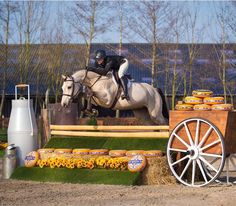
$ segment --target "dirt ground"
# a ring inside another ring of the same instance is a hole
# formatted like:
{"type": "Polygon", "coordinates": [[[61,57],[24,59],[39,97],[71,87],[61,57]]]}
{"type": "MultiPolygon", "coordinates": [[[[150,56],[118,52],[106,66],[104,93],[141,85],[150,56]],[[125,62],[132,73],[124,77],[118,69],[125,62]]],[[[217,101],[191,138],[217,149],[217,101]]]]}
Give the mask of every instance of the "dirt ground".
{"type": "Polygon", "coordinates": [[[208,205],[221,206],[225,205],[230,206],[235,206],[236,198],[236,186],[224,185],[213,185],[202,188],[191,188],[180,185],[164,186],[114,186],[110,185],[72,184],[46,183],[10,180],[0,180],[0,205],[31,205],[29,206],[38,205],[102,205],[100,206],[109,205],[145,205],[150,206],[150,205],[173,206],[187,206],[208,205]]]}
{"type": "MultiPolygon", "coordinates": [[[[201,206],[205,205],[214,206],[236,206],[236,185],[225,185],[213,184],[209,186],[201,188],[192,188],[180,185],[162,186],[125,186],[103,185],[79,184],[42,183],[30,181],[6,180],[1,179],[1,168],[0,170],[0,206],[7,205],[23,206],[28,205],[32,206],[37,205],[61,206],[68,205],[99,205],[103,206],[110,205],[115,206],[126,205],[130,206],[137,205],[144,205],[151,206],[149,205],[174,206],[201,206]]],[[[2,163],[0,158],[0,167],[2,163]]]]}

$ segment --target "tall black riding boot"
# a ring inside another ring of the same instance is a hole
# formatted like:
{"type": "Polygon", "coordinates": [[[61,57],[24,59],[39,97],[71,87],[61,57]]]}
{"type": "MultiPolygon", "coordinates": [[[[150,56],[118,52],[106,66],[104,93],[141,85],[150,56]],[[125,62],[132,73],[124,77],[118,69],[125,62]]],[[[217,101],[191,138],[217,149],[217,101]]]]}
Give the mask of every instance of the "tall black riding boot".
{"type": "Polygon", "coordinates": [[[124,76],[123,75],[120,79],[121,81],[121,85],[124,93],[121,97],[122,99],[126,99],[127,101],[130,100],[128,92],[128,79],[124,76]]]}

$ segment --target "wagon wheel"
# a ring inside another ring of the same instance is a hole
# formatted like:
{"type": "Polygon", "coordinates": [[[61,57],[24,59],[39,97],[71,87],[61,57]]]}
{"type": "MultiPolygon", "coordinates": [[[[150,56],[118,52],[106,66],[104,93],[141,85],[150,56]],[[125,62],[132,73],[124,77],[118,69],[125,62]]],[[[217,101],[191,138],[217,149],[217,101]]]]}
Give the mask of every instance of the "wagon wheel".
{"type": "Polygon", "coordinates": [[[225,159],[225,155],[224,142],[221,132],[210,122],[206,120],[198,118],[190,118],[192,119],[187,119],[179,123],[174,129],[171,134],[168,142],[167,151],[168,164],[172,172],[178,181],[188,186],[197,187],[204,186],[214,181],[220,174],[224,166],[225,159]],[[217,164],[214,163],[217,161],[217,164]],[[209,173],[209,169],[211,172],[209,173]]]}

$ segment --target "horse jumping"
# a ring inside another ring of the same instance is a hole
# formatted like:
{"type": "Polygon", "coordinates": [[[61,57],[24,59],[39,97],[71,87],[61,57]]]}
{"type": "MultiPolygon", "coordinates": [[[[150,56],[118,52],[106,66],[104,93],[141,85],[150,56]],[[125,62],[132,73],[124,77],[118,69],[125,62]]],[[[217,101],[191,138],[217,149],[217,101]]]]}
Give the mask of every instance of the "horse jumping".
{"type": "Polygon", "coordinates": [[[66,76],[62,75],[64,82],[62,87],[63,93],[61,103],[62,106],[68,106],[70,102],[82,92],[84,86],[89,88],[92,92],[92,104],[101,106],[101,107],[114,109],[115,110],[127,110],[132,109],[136,117],[142,120],[148,124],[168,124],[168,112],[164,97],[161,90],[157,91],[154,87],[146,83],[131,82],[128,90],[130,98],[130,101],[122,100],[119,94],[119,87],[113,77],[111,73],[106,76],[102,76],[98,74],[91,71],[83,70],[79,70],[71,76],[66,76]]]}

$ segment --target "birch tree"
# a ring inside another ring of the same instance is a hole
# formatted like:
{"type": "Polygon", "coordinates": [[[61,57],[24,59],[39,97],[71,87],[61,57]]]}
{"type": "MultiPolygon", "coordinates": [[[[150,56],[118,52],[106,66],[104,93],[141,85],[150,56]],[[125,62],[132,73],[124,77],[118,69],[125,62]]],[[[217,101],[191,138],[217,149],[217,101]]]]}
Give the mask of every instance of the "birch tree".
{"type": "Polygon", "coordinates": [[[44,51],[45,48],[44,45],[46,42],[46,37],[45,39],[47,29],[48,27],[47,21],[50,16],[49,14],[49,10],[45,8],[49,5],[48,4],[44,2],[44,4],[42,4],[42,9],[40,25],[39,32],[39,42],[40,44],[38,48],[37,46],[37,51],[35,57],[34,55],[35,60],[35,64],[33,70],[33,74],[35,81],[35,88],[36,86],[35,95],[35,113],[37,113],[38,106],[40,108],[44,107],[43,106],[42,103],[42,99],[40,99],[40,84],[44,81],[43,76],[44,78],[43,72],[44,74],[44,59],[42,58],[44,51]]]}
{"type": "Polygon", "coordinates": [[[229,76],[226,82],[227,82],[228,91],[230,95],[232,104],[233,102],[233,93],[235,93],[236,79],[235,71],[236,73],[236,63],[235,58],[236,56],[234,52],[235,48],[234,44],[236,39],[236,3],[235,1],[231,1],[229,2],[225,2],[224,7],[226,11],[223,13],[226,15],[225,18],[225,22],[227,30],[228,36],[228,43],[231,44],[231,48],[225,48],[227,49],[226,54],[226,63],[227,65],[230,69],[232,73],[231,72],[231,76],[229,76]]]}
{"type": "Polygon", "coordinates": [[[214,46],[216,60],[218,64],[219,72],[219,77],[221,81],[225,103],[227,100],[227,94],[228,92],[231,93],[229,89],[228,90],[227,79],[227,72],[226,74],[227,65],[226,60],[227,56],[227,50],[226,52],[227,47],[227,43],[229,38],[228,35],[228,26],[226,22],[227,12],[228,11],[227,7],[224,6],[224,4],[221,4],[221,8],[220,6],[219,9],[216,9],[216,19],[219,26],[219,33],[218,40],[219,38],[220,47],[214,46]]]}
{"type": "Polygon", "coordinates": [[[193,87],[192,89],[193,83],[192,84],[193,77],[193,64],[196,58],[199,53],[200,46],[199,46],[201,41],[203,38],[204,33],[206,25],[202,25],[199,29],[197,23],[199,15],[199,13],[197,9],[194,10],[190,12],[188,9],[186,13],[185,11],[184,22],[185,32],[187,39],[187,54],[186,58],[187,65],[185,66],[184,79],[184,94],[183,92],[184,97],[191,94],[193,87]],[[187,76],[189,76],[188,80],[187,76]]]}
{"type": "Polygon", "coordinates": [[[91,50],[91,45],[93,41],[97,36],[102,34],[106,31],[110,21],[108,17],[108,13],[105,6],[107,2],[98,1],[94,0],[90,0],[88,1],[82,1],[76,2],[73,6],[68,8],[68,12],[67,13],[66,18],[68,22],[72,27],[72,28],[79,39],[79,41],[85,43],[86,47],[85,57],[84,64],[86,67],[89,63],[91,50]]]}
{"type": "Polygon", "coordinates": [[[184,14],[181,8],[179,7],[174,7],[168,16],[168,27],[166,27],[170,29],[170,37],[172,37],[172,42],[174,42],[173,46],[169,52],[169,62],[171,65],[171,77],[172,75],[171,82],[171,108],[174,109],[175,105],[175,97],[180,85],[182,84],[183,76],[183,72],[184,74],[183,68],[180,67],[183,66],[183,55],[179,46],[180,46],[180,41],[183,37],[182,35],[184,31],[183,20],[184,22],[184,14]]]}
{"type": "Polygon", "coordinates": [[[16,37],[20,40],[18,41],[21,46],[20,50],[19,51],[19,70],[20,75],[19,80],[21,82],[25,82],[25,83],[29,82],[30,75],[32,75],[31,72],[30,66],[33,65],[32,63],[31,46],[32,42],[36,42],[39,37],[40,29],[44,12],[44,2],[27,1],[25,2],[16,2],[17,4],[17,12],[14,19],[17,30],[18,36],[16,37]]]}
{"type": "Polygon", "coordinates": [[[147,43],[149,43],[152,45],[150,58],[153,60],[150,67],[152,80],[151,81],[152,86],[157,87],[158,84],[157,79],[158,67],[157,69],[158,61],[158,43],[162,40],[164,28],[166,25],[166,17],[168,12],[169,6],[169,2],[151,1],[142,1],[138,2],[132,2],[131,9],[136,12],[131,12],[129,19],[129,27],[131,31],[132,38],[133,40],[136,35],[147,43]]]}
{"type": "Polygon", "coordinates": [[[1,7],[0,14],[0,20],[2,41],[1,44],[3,44],[3,48],[5,48],[1,51],[1,55],[3,59],[3,71],[1,79],[2,89],[1,95],[0,110],[0,118],[2,117],[4,104],[5,100],[6,89],[6,85],[8,80],[9,66],[9,38],[11,34],[11,32],[10,25],[12,20],[12,16],[15,11],[15,7],[13,3],[8,1],[3,1],[5,2],[0,2],[0,9],[1,7]]]}
{"type": "MultiPolygon", "coordinates": [[[[61,74],[65,72],[66,64],[65,60],[65,56],[66,54],[70,55],[71,51],[70,49],[66,47],[66,44],[70,42],[66,30],[65,31],[66,25],[64,19],[65,15],[64,13],[63,6],[60,1],[57,5],[56,16],[55,20],[53,24],[54,26],[50,29],[49,30],[48,36],[46,37],[48,42],[54,46],[50,46],[46,47],[46,51],[47,55],[45,57],[47,56],[47,68],[48,75],[47,76],[47,91],[51,90],[53,92],[55,99],[56,104],[59,100],[58,96],[59,97],[61,90],[62,81],[61,74]]],[[[71,61],[71,57],[66,60],[71,61]]]]}

